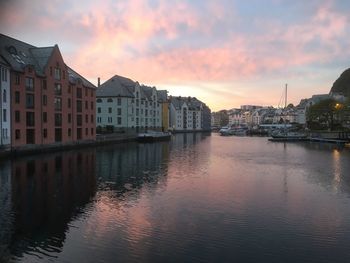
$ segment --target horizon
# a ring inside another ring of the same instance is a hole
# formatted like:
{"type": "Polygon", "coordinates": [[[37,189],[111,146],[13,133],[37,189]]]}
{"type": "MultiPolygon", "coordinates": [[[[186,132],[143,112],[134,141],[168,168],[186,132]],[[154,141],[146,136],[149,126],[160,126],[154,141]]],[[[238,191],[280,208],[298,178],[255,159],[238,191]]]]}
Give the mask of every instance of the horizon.
{"type": "Polygon", "coordinates": [[[1,1],[0,6],[0,32],[14,38],[38,47],[58,45],[66,63],[84,77],[96,85],[99,76],[102,83],[117,74],[146,85],[153,86],[160,90],[165,89],[173,96],[195,97],[207,104],[213,111],[236,108],[245,105],[276,106],[287,82],[289,88],[288,103],[298,104],[301,99],[308,98],[315,94],[328,94],[335,80],[349,67],[348,63],[350,39],[346,36],[350,33],[349,3],[335,0],[296,2],[273,0],[265,1],[263,7],[258,0],[247,3],[225,0],[214,3],[210,1],[178,1],[174,3],[152,0],[115,1],[110,0],[99,3],[92,1],[26,1],[1,1]]]}

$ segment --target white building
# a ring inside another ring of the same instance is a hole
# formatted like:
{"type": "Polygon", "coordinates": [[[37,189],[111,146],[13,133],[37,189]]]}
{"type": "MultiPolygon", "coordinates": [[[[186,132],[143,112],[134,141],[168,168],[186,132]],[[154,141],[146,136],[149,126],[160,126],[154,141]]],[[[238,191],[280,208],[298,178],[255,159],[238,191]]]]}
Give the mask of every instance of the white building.
{"type": "Polygon", "coordinates": [[[116,75],[101,85],[96,92],[96,124],[99,130],[104,129],[111,131],[146,130],[149,129],[161,129],[162,125],[162,108],[160,100],[157,95],[157,91],[155,87],[150,87],[142,85],[127,78],[116,75]]]}
{"type": "Polygon", "coordinates": [[[11,144],[11,131],[10,108],[10,72],[9,67],[8,67],[6,62],[0,58],[0,112],[1,110],[0,119],[0,146],[7,146],[11,144]]]}
{"type": "Polygon", "coordinates": [[[189,131],[202,130],[203,128],[202,120],[203,108],[203,103],[195,98],[187,97],[175,97],[169,96],[169,111],[170,119],[169,117],[170,129],[177,131],[189,131]]]}

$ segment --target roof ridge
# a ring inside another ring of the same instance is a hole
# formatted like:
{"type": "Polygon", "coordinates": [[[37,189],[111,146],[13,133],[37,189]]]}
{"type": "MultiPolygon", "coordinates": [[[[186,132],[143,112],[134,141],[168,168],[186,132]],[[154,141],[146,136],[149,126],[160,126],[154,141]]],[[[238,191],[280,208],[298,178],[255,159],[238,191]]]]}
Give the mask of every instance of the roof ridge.
{"type": "Polygon", "coordinates": [[[28,44],[28,43],[23,41],[7,35],[0,33],[0,35],[4,37],[9,38],[15,41],[20,42],[29,46],[33,48],[35,48],[37,47],[30,44],[28,44]]]}

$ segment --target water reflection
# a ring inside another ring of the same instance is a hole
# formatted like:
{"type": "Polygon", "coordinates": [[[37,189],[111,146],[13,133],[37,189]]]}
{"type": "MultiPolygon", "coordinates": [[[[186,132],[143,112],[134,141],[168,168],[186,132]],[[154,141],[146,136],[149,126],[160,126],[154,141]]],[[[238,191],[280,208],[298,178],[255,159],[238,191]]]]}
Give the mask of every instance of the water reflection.
{"type": "Polygon", "coordinates": [[[11,162],[0,163],[0,251],[5,259],[10,257],[17,262],[93,262],[97,259],[102,262],[170,262],[214,262],[218,261],[231,262],[233,258],[241,262],[339,262],[350,260],[347,246],[350,241],[350,209],[350,178],[347,173],[350,169],[350,150],[328,145],[303,143],[289,144],[273,144],[262,138],[208,136],[188,133],[174,135],[171,142],[147,144],[129,143],[15,160],[11,162]]]}
{"type": "MultiPolygon", "coordinates": [[[[6,193],[6,198],[11,198],[11,212],[1,209],[4,216],[11,218],[12,230],[10,240],[6,242],[14,259],[31,254],[39,258],[44,257],[54,257],[55,253],[59,252],[63,245],[69,221],[80,213],[94,194],[96,186],[95,173],[95,150],[86,150],[82,152],[67,152],[49,155],[43,155],[27,158],[17,159],[12,162],[10,171],[8,170],[11,179],[11,191],[6,193]]],[[[0,228],[0,233],[4,233],[8,228],[0,228]]]]}

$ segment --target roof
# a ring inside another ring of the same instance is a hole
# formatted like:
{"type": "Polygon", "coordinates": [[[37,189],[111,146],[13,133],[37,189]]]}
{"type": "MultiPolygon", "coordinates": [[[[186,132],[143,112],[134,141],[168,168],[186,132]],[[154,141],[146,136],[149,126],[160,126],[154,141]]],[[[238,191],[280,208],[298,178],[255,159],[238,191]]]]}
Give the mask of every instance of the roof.
{"type": "Polygon", "coordinates": [[[169,99],[170,103],[177,109],[180,109],[184,103],[186,103],[189,109],[192,110],[200,110],[203,105],[203,103],[194,97],[180,97],[182,96],[176,97],[170,96],[169,99]]]}
{"type": "MultiPolygon", "coordinates": [[[[41,76],[45,76],[45,68],[55,48],[59,49],[57,45],[46,47],[37,47],[5,35],[0,34],[0,61],[6,61],[13,70],[22,72],[26,66],[33,66],[37,75],[41,76]]],[[[74,83],[77,79],[81,80],[84,86],[92,88],[95,88],[95,86],[75,71],[67,66],[67,70],[69,75],[69,80],[74,83]]]]}
{"type": "Polygon", "coordinates": [[[82,83],[85,87],[92,88],[96,89],[96,86],[87,80],[78,73],[69,67],[67,66],[69,78],[69,81],[72,83],[76,83],[78,79],[79,80],[83,82],[82,83]]]}
{"type": "Polygon", "coordinates": [[[29,65],[33,66],[38,75],[44,75],[44,69],[53,51],[54,46],[50,47],[39,48],[18,40],[2,34],[0,34],[0,56],[10,65],[13,70],[19,71],[23,71],[24,67],[29,65]]]}
{"type": "Polygon", "coordinates": [[[96,91],[96,97],[128,97],[132,98],[134,97],[133,92],[136,84],[137,83],[132,80],[121,76],[115,75],[115,76],[111,78],[102,84],[96,91]]]}
{"type": "Polygon", "coordinates": [[[167,95],[168,91],[166,90],[157,90],[157,97],[160,102],[166,102],[167,100],[167,95]]]}

